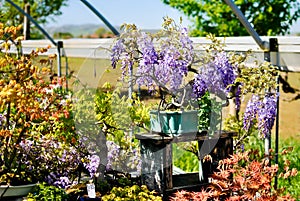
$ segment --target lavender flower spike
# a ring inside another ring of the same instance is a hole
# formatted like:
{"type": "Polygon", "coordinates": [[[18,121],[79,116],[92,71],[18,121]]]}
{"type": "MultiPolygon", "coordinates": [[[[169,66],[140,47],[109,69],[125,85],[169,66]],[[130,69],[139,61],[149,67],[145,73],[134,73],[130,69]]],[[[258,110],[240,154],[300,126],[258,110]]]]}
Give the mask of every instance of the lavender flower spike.
{"type": "Polygon", "coordinates": [[[256,118],[258,113],[259,108],[261,107],[262,103],[257,95],[252,95],[252,98],[248,101],[244,115],[243,124],[243,128],[245,131],[249,131],[249,130],[253,124],[253,122],[256,118]]]}
{"type": "Polygon", "coordinates": [[[274,124],[276,116],[277,110],[277,95],[275,94],[268,94],[264,97],[263,101],[263,105],[258,112],[258,126],[261,136],[262,137],[266,138],[267,137],[271,134],[271,130],[274,124]]]}

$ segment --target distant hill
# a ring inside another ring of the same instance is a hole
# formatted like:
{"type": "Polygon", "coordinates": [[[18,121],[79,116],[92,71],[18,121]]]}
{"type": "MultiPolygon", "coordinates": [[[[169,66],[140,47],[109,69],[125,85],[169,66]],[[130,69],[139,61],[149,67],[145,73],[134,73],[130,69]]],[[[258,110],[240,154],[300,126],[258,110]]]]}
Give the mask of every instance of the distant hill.
{"type": "MultiPolygon", "coordinates": [[[[95,33],[95,31],[101,27],[102,27],[110,31],[108,27],[106,25],[102,24],[90,24],[74,25],[70,24],[70,25],[57,26],[45,27],[45,29],[52,37],[54,33],[62,32],[63,33],[68,32],[72,34],[75,38],[81,36],[91,35],[91,34],[95,33]]],[[[145,29],[144,31],[152,33],[156,32],[159,30],[151,29],[145,29]]],[[[120,27],[114,27],[118,30],[120,30],[120,27]]]]}
{"type": "Polygon", "coordinates": [[[47,27],[45,28],[48,33],[49,33],[52,37],[54,33],[61,32],[67,32],[71,33],[74,37],[78,37],[82,35],[90,35],[94,33],[95,33],[95,31],[101,27],[103,27],[107,29],[104,24],[84,24],[80,25],[68,25],[47,27]]]}

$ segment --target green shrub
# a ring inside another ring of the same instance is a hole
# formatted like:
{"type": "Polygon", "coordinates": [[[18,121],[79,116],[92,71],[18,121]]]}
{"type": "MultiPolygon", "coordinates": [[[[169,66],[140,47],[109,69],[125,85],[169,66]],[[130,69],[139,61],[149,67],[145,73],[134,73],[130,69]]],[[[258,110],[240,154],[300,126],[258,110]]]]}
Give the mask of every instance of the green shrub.
{"type": "MultiPolygon", "coordinates": [[[[292,151],[288,154],[284,154],[286,155],[279,154],[279,159],[278,157],[279,165],[279,170],[283,170],[285,165],[286,166],[291,170],[294,168],[298,170],[299,172],[300,168],[299,155],[300,151],[300,147],[299,145],[300,141],[291,137],[280,142],[279,147],[280,145],[279,151],[286,150],[290,150],[292,151]]],[[[278,188],[285,188],[286,193],[287,192],[299,201],[300,199],[300,174],[296,175],[298,176],[292,177],[286,177],[289,175],[280,175],[284,177],[278,179],[278,188]]]]}
{"type": "Polygon", "coordinates": [[[181,169],[186,172],[197,172],[199,168],[199,164],[198,157],[193,153],[189,151],[184,150],[180,144],[173,144],[173,154],[174,166],[175,166],[181,169]]]}
{"type": "Polygon", "coordinates": [[[162,201],[162,200],[161,196],[156,195],[154,191],[149,191],[147,187],[144,185],[141,186],[135,185],[131,186],[119,187],[114,187],[110,192],[109,194],[102,197],[102,201],[118,201],[122,200],[127,201],[162,201]]]}
{"type": "Polygon", "coordinates": [[[45,183],[40,183],[35,187],[34,191],[27,196],[27,200],[30,201],[66,201],[68,197],[65,190],[64,189],[49,185],[48,185],[45,183]]]}

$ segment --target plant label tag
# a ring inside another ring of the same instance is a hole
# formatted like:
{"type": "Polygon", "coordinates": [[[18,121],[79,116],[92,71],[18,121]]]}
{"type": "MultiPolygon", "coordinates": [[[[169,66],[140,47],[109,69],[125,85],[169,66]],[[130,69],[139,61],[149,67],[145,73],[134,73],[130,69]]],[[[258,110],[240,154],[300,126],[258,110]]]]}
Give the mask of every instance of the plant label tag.
{"type": "Polygon", "coordinates": [[[95,187],[95,186],[92,182],[91,184],[87,184],[87,190],[89,199],[90,198],[96,198],[95,187]]]}

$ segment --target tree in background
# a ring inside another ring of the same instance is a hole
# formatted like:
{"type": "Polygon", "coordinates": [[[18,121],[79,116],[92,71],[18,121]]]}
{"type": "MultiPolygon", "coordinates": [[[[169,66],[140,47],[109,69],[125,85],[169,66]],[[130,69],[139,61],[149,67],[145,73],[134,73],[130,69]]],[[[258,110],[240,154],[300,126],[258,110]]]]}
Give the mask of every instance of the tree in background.
{"type": "MultiPolygon", "coordinates": [[[[191,35],[196,36],[205,36],[209,33],[212,33],[218,36],[240,36],[249,35],[246,30],[235,15],[229,6],[223,0],[161,0],[166,4],[184,13],[194,23],[191,35]]],[[[254,0],[235,0],[234,2],[253,26],[259,35],[265,35],[269,36],[274,35],[282,35],[290,33],[290,29],[292,25],[300,16],[300,2],[297,0],[272,0],[268,1],[254,0]]]]}
{"type": "Polygon", "coordinates": [[[114,37],[114,35],[110,30],[109,32],[106,28],[102,27],[99,27],[95,32],[96,35],[100,38],[110,38],[114,37]]]}
{"type": "MultiPolygon", "coordinates": [[[[33,19],[38,23],[41,25],[46,23],[55,18],[52,17],[57,16],[63,14],[60,10],[63,6],[67,6],[66,2],[69,0],[38,0],[40,1],[32,0],[14,0],[13,2],[19,6],[20,8],[24,9],[26,4],[30,4],[30,14],[33,19]]],[[[21,13],[9,3],[5,1],[4,0],[0,8],[0,22],[1,22],[7,25],[14,26],[21,24],[23,24],[24,20],[24,15],[21,13]]],[[[34,26],[31,27],[33,35],[36,35],[36,31],[34,31],[34,26]]]]}
{"type": "Polygon", "coordinates": [[[67,39],[74,38],[74,37],[71,33],[67,32],[56,32],[53,34],[53,38],[58,39],[67,39]]]}

